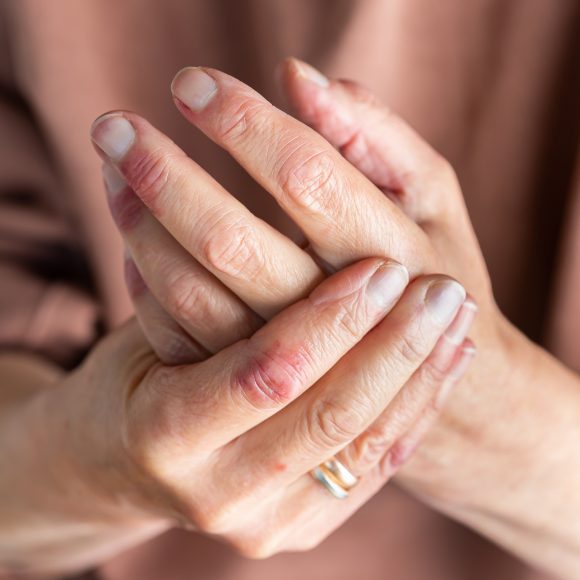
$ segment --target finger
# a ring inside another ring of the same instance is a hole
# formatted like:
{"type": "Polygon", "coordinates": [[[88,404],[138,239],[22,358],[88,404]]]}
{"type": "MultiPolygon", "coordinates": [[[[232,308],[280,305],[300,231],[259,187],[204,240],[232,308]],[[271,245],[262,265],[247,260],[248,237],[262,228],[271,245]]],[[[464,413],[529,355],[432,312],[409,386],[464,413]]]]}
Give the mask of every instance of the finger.
{"type": "Polygon", "coordinates": [[[179,72],[172,84],[176,105],[185,117],[226,150],[266,189],[301,228],[319,256],[337,268],[367,255],[388,255],[408,265],[412,274],[417,273],[424,257],[423,250],[428,254],[429,248],[425,234],[416,226],[363,175],[346,160],[319,134],[292,117],[275,108],[251,88],[230,76],[214,69],[187,68],[179,72]]]}
{"type": "MultiPolygon", "coordinates": [[[[91,135],[100,155],[119,170],[132,190],[150,210],[153,215],[184,248],[190,255],[211,272],[262,317],[269,318],[289,303],[306,295],[324,277],[311,257],[275,229],[256,217],[226,191],[206,172],[188,157],[169,139],[137,115],[127,112],[114,112],[100,117],[94,122],[91,135]]],[[[136,217],[128,211],[127,219],[136,217]]],[[[144,215],[136,211],[138,218],[144,215]]]]}
{"type": "Polygon", "coordinates": [[[393,447],[388,458],[393,474],[412,457],[421,441],[440,416],[446,402],[452,391],[466,373],[476,353],[475,345],[470,339],[466,339],[459,349],[445,380],[440,386],[430,404],[408,432],[393,447]]]}
{"type": "Polygon", "coordinates": [[[263,327],[248,340],[239,342],[198,365],[160,369],[150,377],[154,392],[168,391],[161,408],[150,404],[151,393],[146,389],[143,395],[132,408],[141,421],[147,412],[153,413],[157,419],[146,420],[147,424],[169,424],[171,434],[180,433],[178,443],[181,447],[188,442],[210,449],[216,449],[273,415],[298,397],[344,356],[392,307],[403,291],[408,281],[407,270],[398,264],[374,258],[365,260],[338,273],[322,283],[309,297],[288,308],[263,327]]]}
{"type": "MultiPolygon", "coordinates": [[[[149,338],[162,334],[168,334],[180,341],[185,331],[196,343],[203,345],[205,354],[218,351],[251,334],[262,324],[262,320],[182,247],[152,215],[112,165],[106,163],[103,167],[103,174],[112,215],[122,235],[136,267],[129,269],[130,273],[139,273],[143,284],[151,293],[144,302],[137,304],[140,321],[149,338]],[[168,317],[158,313],[159,307],[174,321],[169,323],[168,317]],[[149,314],[156,313],[153,321],[148,321],[145,311],[149,314]],[[167,329],[154,327],[165,320],[167,329]],[[152,306],[153,301],[157,302],[157,307],[152,306]]],[[[184,359],[180,362],[192,362],[199,359],[184,359]]],[[[160,344],[155,349],[159,354],[160,344]]],[[[167,362],[164,356],[159,357],[167,362]]]]}
{"type": "Polygon", "coordinates": [[[365,504],[385,485],[385,481],[376,473],[371,473],[351,491],[347,500],[338,501],[333,497],[318,483],[309,476],[305,476],[289,486],[269,495],[268,499],[254,507],[251,516],[257,525],[248,524],[248,510],[244,511],[244,525],[237,529],[227,529],[227,535],[237,552],[252,559],[263,559],[283,552],[306,551],[316,548],[321,542],[344,523],[360,508],[365,504]],[[263,525],[266,520],[268,525],[263,525]]]}
{"type": "Polygon", "coordinates": [[[252,467],[252,480],[255,485],[279,486],[288,483],[338,452],[368,428],[393,399],[428,356],[443,333],[453,320],[466,297],[464,288],[455,281],[443,276],[427,276],[414,281],[389,315],[318,382],[315,388],[308,391],[289,407],[259,426],[224,450],[224,469],[232,469],[231,462],[243,455],[252,467]]]}
{"type": "Polygon", "coordinates": [[[346,159],[361,171],[375,184],[386,193],[395,193],[407,213],[418,223],[437,216],[450,205],[443,202],[456,189],[447,187],[443,180],[448,179],[451,173],[445,160],[403,120],[378,101],[371,92],[352,81],[327,79],[318,71],[306,63],[295,59],[287,59],[281,64],[280,73],[283,89],[298,117],[317,131],[339,150],[346,159]]]}
{"type": "Polygon", "coordinates": [[[454,321],[439,340],[431,353],[393,400],[368,429],[338,454],[339,459],[345,464],[350,471],[359,476],[369,471],[382,461],[387,461],[390,468],[397,469],[405,463],[415,448],[409,444],[410,439],[404,435],[412,430],[413,425],[421,421],[424,416],[432,417],[433,411],[441,408],[447,389],[452,386],[455,375],[454,369],[458,358],[464,351],[464,342],[475,318],[476,308],[472,298],[468,297],[460,309],[454,321]]]}
{"type": "Polygon", "coordinates": [[[184,331],[162,307],[151,293],[133,261],[129,255],[125,257],[125,277],[139,323],[149,343],[161,361],[168,365],[184,364],[206,359],[210,353],[184,331]]]}
{"type": "MultiPolygon", "coordinates": [[[[445,375],[435,391],[432,403],[409,428],[401,431],[399,437],[388,450],[381,449],[382,455],[379,461],[375,461],[362,473],[356,486],[350,489],[347,498],[338,502],[325,488],[309,476],[301,477],[287,487],[283,487],[255,510],[253,516],[258,521],[264,521],[265,516],[271,520],[271,526],[247,526],[247,517],[243,528],[229,531],[230,537],[234,538],[236,546],[249,556],[262,558],[283,551],[300,551],[314,548],[345,521],[387,483],[404,463],[409,460],[439,415],[445,400],[451,389],[465,373],[473,357],[475,350],[471,341],[467,340],[456,348],[445,375]]],[[[245,509],[239,505],[237,509],[245,509]]]]}

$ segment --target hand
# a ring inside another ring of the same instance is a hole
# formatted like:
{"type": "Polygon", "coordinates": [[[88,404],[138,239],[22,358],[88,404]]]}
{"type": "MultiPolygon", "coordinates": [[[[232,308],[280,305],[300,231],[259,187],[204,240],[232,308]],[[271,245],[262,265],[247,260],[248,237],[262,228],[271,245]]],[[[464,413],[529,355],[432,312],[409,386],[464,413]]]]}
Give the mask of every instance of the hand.
{"type": "MultiPolygon", "coordinates": [[[[127,277],[140,321],[151,343],[162,360],[174,364],[203,358],[216,349],[244,336],[261,319],[256,315],[191,256],[198,256],[204,261],[203,249],[213,244],[204,239],[204,230],[184,224],[181,240],[189,239],[184,248],[150,214],[110,163],[114,155],[104,167],[112,211],[127,243],[131,257],[127,263],[127,277]]],[[[383,483],[410,455],[420,438],[435,418],[449,389],[463,373],[474,352],[472,344],[465,337],[475,314],[473,301],[467,300],[443,339],[416,376],[410,381],[395,402],[384,412],[386,402],[368,423],[354,427],[346,416],[340,417],[346,408],[355,414],[357,406],[339,405],[338,413],[324,403],[334,417],[336,428],[350,436],[342,438],[341,458],[356,475],[367,474],[374,469],[383,483]],[[348,448],[345,443],[357,438],[348,448]],[[366,429],[374,421],[372,428],[366,429]]],[[[317,515],[310,518],[301,538],[302,545],[314,545],[329,533],[377,489],[373,487],[364,494],[350,499],[342,510],[330,505],[329,513],[321,506],[312,506],[317,515]]],[[[203,177],[215,190],[212,195],[200,195],[195,204],[206,219],[213,204],[228,218],[231,211],[224,201],[255,222],[258,228],[263,226],[231,197],[222,194],[218,185],[193,164],[181,173],[184,184],[203,177]],[[197,173],[187,180],[188,169],[197,173]]],[[[259,279],[250,282],[237,272],[217,273],[265,318],[271,316],[271,305],[267,304],[271,288],[259,279]]],[[[380,377],[387,375],[383,352],[380,360],[373,360],[373,351],[362,347],[340,361],[350,373],[359,374],[361,365],[368,363],[380,377]]],[[[288,522],[282,518],[270,532],[270,550],[301,547],[294,544],[298,539],[288,532],[288,522]],[[288,538],[283,544],[280,540],[281,535],[288,538]]],[[[395,366],[416,358],[416,350],[422,329],[415,327],[416,338],[403,347],[400,355],[387,362],[395,366]]],[[[311,259],[277,232],[264,228],[271,239],[268,244],[284,244],[316,269],[311,259]]],[[[379,381],[358,393],[364,399],[372,398],[376,389],[393,390],[392,379],[379,381]]],[[[211,235],[216,241],[228,234],[227,224],[219,223],[211,229],[211,235]]],[[[103,121],[114,131],[126,122],[126,117],[109,116],[103,121]]],[[[107,130],[101,119],[97,124],[101,146],[109,150],[107,130]]],[[[166,200],[170,207],[157,206],[157,212],[171,214],[174,201],[166,200]]],[[[180,203],[179,214],[189,209],[180,203]]],[[[458,310],[454,306],[448,323],[458,310]]],[[[321,404],[317,399],[312,399],[311,405],[321,404]]],[[[248,529],[261,530],[254,523],[248,529]]],[[[332,380],[332,372],[324,380],[332,380]]]]}
{"type": "Polygon", "coordinates": [[[374,467],[358,466],[366,474],[345,503],[338,502],[306,473],[337,452],[371,424],[394,398],[393,415],[403,407],[411,416],[400,415],[387,426],[395,447],[414,431],[413,421],[423,410],[395,397],[403,384],[410,398],[422,389],[442,387],[446,377],[453,383],[455,375],[447,377],[439,365],[450,341],[441,336],[465,301],[465,292],[458,283],[442,276],[419,277],[409,285],[405,267],[372,257],[347,268],[321,283],[310,295],[284,310],[250,337],[224,349],[204,361],[191,365],[169,366],[159,363],[132,322],[104,340],[52,400],[51,416],[62,416],[62,409],[67,409],[67,429],[62,456],[67,474],[93,491],[90,506],[109,524],[183,525],[227,540],[248,556],[261,557],[282,549],[302,549],[317,543],[377,490],[396,469],[397,451],[374,467]],[[370,360],[390,377],[389,384],[377,384],[371,394],[355,382],[361,359],[370,360]],[[424,381],[430,376],[440,378],[440,385],[424,381]]]}
{"type": "MultiPolygon", "coordinates": [[[[520,335],[501,315],[494,303],[488,276],[467,216],[456,179],[449,166],[401,121],[371,102],[367,93],[346,82],[312,83],[291,60],[283,74],[290,94],[300,110],[300,90],[305,96],[301,114],[341,150],[346,159],[316,133],[271,106],[255,92],[227,75],[210,69],[182,72],[173,83],[177,106],[190,121],[223,146],[267,189],[305,232],[317,261],[335,268],[367,255],[388,255],[408,264],[412,274],[442,270],[459,276],[479,302],[481,313],[474,334],[482,352],[465,381],[465,387],[454,394],[440,424],[402,475],[404,483],[434,505],[487,534],[532,561],[557,569],[571,569],[577,562],[567,539],[576,537],[574,513],[555,497],[544,494],[540,480],[558,490],[570,464],[550,454],[550,442],[568,440],[577,429],[576,413],[562,415],[561,410],[577,407],[577,378],[520,335]],[[520,481],[531,473],[537,474],[529,494],[513,494],[520,481]],[[552,556],[540,554],[535,547],[539,537],[550,543],[552,556]],[[537,420],[547,409],[560,420],[540,425],[537,420]],[[542,387],[555,382],[556,390],[547,398],[542,387]],[[369,174],[367,178],[348,161],[369,174]]],[[[127,126],[116,124],[117,138],[110,132],[103,150],[159,221],[204,266],[257,312],[273,313],[304,294],[321,272],[312,259],[255,219],[166,138],[137,116],[126,112],[127,126]],[[256,279],[264,281],[264,292],[255,294],[256,279]]],[[[372,383],[375,376],[366,365],[359,379],[372,383]]],[[[118,217],[122,217],[130,203],[118,205],[118,217]]],[[[571,457],[569,446],[558,457],[571,457]]]]}
{"type": "MultiPolygon", "coordinates": [[[[277,200],[306,234],[317,260],[253,215],[159,131],[133,113],[103,115],[95,124],[92,135],[102,156],[124,176],[124,181],[110,185],[121,194],[112,198],[113,215],[124,232],[137,265],[158,301],[168,294],[161,281],[179,279],[168,310],[195,337],[198,319],[211,317],[195,316],[191,307],[198,297],[204,313],[206,301],[183,273],[191,268],[180,266],[173,275],[167,267],[155,267],[159,254],[156,244],[131,243],[129,232],[143,221],[161,223],[167,231],[146,238],[183,247],[194,259],[180,263],[195,263],[194,272],[204,268],[265,319],[307,293],[323,274],[317,261],[335,268],[367,255],[387,255],[407,264],[413,275],[441,269],[459,271],[468,265],[464,276],[471,293],[477,295],[485,322],[475,334],[476,341],[483,340],[488,368],[480,363],[477,380],[501,383],[508,370],[503,320],[494,304],[487,274],[450,168],[401,122],[386,118],[402,135],[389,133],[390,139],[408,143],[410,161],[432,178],[428,186],[437,192],[440,188],[449,199],[431,205],[442,210],[442,216],[416,210],[422,227],[409,218],[405,212],[318,134],[294,119],[275,109],[253,90],[219,71],[211,71],[213,79],[201,70],[187,70],[174,81],[174,92],[189,90],[203,107],[195,111],[175,100],[182,112],[212,138],[228,149],[277,200]],[[206,84],[212,99],[201,100],[199,86],[186,85],[183,75],[191,73],[206,84]],[[192,322],[187,315],[175,316],[177,310],[189,310],[192,322]],[[144,218],[144,203],[154,215],[144,218]],[[459,233],[449,233],[454,218],[459,233]]],[[[398,198],[414,199],[411,189],[426,179],[404,170],[410,192],[399,190],[398,198]]],[[[434,495],[445,492],[445,486],[432,486],[434,478],[424,476],[422,492],[434,495]]],[[[228,338],[229,317],[224,317],[215,336],[228,338]]],[[[454,420],[468,430],[473,417],[462,412],[454,420]]],[[[460,460],[464,448],[455,446],[455,459],[460,460]]],[[[451,483],[456,483],[452,470],[444,471],[451,483]]],[[[117,174],[109,169],[107,173],[111,182],[117,174]]]]}

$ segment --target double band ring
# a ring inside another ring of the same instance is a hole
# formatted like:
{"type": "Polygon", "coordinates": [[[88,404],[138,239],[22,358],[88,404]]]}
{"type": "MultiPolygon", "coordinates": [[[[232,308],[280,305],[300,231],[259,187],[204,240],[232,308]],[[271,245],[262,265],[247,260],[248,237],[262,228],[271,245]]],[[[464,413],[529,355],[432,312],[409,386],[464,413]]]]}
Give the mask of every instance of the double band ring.
{"type": "Polygon", "coordinates": [[[348,470],[344,464],[339,461],[336,457],[332,457],[311,471],[311,475],[319,482],[337,499],[344,499],[349,496],[349,491],[357,484],[358,478],[348,470]]]}

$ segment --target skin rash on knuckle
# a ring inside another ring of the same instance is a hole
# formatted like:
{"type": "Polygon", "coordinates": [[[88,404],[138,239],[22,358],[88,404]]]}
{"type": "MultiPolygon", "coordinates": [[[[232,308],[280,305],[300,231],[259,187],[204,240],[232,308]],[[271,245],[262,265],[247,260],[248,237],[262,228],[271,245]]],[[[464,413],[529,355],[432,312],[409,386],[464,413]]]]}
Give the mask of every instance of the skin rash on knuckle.
{"type": "Polygon", "coordinates": [[[122,163],[122,170],[125,177],[139,197],[156,217],[162,214],[162,209],[159,200],[170,184],[177,190],[180,179],[174,163],[175,159],[185,155],[166,152],[161,147],[150,151],[137,149],[129,155],[122,163]]]}
{"type": "Polygon", "coordinates": [[[266,409],[286,404],[296,398],[302,391],[306,383],[307,369],[311,366],[310,357],[305,347],[301,346],[291,347],[284,347],[277,340],[271,347],[250,357],[240,370],[236,371],[232,379],[233,389],[239,393],[254,406],[260,409],[266,409]]]}

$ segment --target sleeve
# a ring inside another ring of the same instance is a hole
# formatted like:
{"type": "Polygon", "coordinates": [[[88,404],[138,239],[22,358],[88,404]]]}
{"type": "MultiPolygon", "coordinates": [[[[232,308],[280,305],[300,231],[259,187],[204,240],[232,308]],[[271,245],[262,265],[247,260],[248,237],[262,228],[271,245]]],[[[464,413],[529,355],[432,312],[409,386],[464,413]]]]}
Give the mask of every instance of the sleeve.
{"type": "Polygon", "coordinates": [[[0,350],[19,349],[46,356],[63,367],[72,366],[95,338],[97,314],[96,302],[92,296],[90,278],[81,247],[75,237],[75,230],[59,195],[58,178],[50,162],[50,155],[31,113],[11,82],[9,48],[0,11],[0,350]]]}

